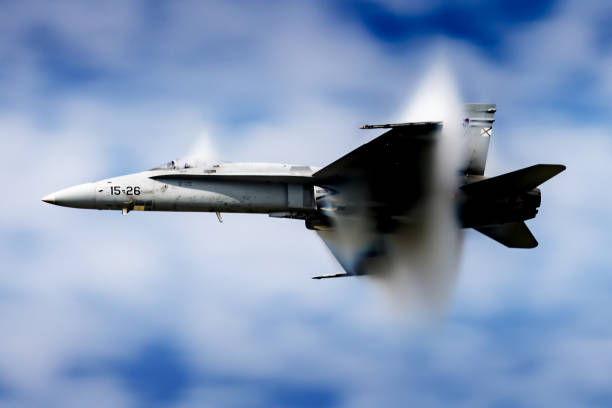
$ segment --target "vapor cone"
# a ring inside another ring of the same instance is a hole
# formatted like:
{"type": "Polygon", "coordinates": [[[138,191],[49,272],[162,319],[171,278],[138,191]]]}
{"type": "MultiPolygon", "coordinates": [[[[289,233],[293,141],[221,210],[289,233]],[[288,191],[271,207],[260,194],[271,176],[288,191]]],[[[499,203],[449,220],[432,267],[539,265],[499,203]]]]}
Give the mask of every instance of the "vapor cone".
{"type": "MultiPolygon", "coordinates": [[[[345,267],[369,276],[379,283],[398,309],[417,319],[440,316],[445,310],[455,284],[462,244],[462,233],[457,220],[457,211],[454,196],[458,186],[457,172],[463,162],[462,109],[458,93],[448,67],[441,61],[437,61],[431,68],[412,97],[411,102],[400,117],[400,122],[421,122],[428,121],[443,122],[443,126],[430,154],[423,176],[428,187],[423,195],[405,214],[394,217],[394,227],[390,230],[382,230],[373,218],[367,203],[331,213],[336,228],[322,236],[326,241],[332,241],[331,249],[345,267]]],[[[362,202],[351,198],[363,193],[358,186],[344,186],[333,199],[343,203],[362,202]]],[[[398,189],[412,187],[397,185],[398,189]]]]}

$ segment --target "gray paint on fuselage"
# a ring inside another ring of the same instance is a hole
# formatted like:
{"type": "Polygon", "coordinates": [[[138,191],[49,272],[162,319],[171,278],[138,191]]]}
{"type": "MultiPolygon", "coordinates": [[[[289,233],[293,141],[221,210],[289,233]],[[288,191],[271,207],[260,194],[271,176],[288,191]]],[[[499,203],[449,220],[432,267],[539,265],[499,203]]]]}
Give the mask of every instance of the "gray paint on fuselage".
{"type": "Polygon", "coordinates": [[[130,210],[225,212],[269,213],[296,209],[310,211],[316,211],[316,206],[311,196],[314,192],[303,188],[304,180],[308,180],[316,168],[286,164],[264,163],[224,163],[204,168],[156,169],[143,172],[102,180],[95,183],[95,205],[89,208],[120,210],[126,208],[130,210]],[[126,194],[126,187],[139,187],[139,194],[126,194]],[[115,186],[120,187],[120,194],[112,194],[111,189],[115,186]],[[257,177],[256,181],[239,179],[248,176],[257,177]],[[303,196],[295,197],[297,191],[302,192],[303,196]],[[291,183],[292,177],[297,182],[291,183]],[[151,179],[156,176],[161,179],[151,179]],[[204,175],[201,180],[197,178],[204,175]]]}
{"type": "Polygon", "coordinates": [[[163,182],[158,181],[153,203],[153,209],[160,211],[208,211],[265,213],[273,211],[281,211],[287,209],[287,185],[279,183],[229,181],[184,181],[178,180],[167,180],[163,182]]]}

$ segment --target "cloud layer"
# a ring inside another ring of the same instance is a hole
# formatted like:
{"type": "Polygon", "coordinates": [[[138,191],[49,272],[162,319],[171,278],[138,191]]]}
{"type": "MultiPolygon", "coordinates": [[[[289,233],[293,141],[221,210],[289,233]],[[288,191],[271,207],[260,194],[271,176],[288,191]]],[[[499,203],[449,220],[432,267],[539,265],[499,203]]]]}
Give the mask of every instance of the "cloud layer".
{"type": "Polygon", "coordinates": [[[612,365],[608,234],[611,223],[612,193],[607,189],[612,157],[610,7],[607,2],[546,2],[525,13],[475,2],[456,14],[459,7],[430,3],[406,9],[394,1],[334,2],[103,2],[0,2],[0,132],[6,169],[0,223],[0,329],[0,401],[7,406],[357,406],[577,406],[608,406],[612,398],[608,369],[612,365]],[[130,214],[62,209],[39,202],[43,195],[70,185],[148,168],[202,146],[231,161],[278,161],[323,166],[375,135],[356,130],[362,123],[385,122],[401,114],[433,56],[441,53],[452,62],[465,101],[498,103],[498,111],[486,174],[493,175],[540,162],[565,163],[569,170],[542,186],[543,205],[537,219],[529,223],[541,245],[534,251],[512,251],[468,230],[457,290],[448,318],[440,327],[417,330],[406,325],[369,279],[312,282],[311,276],[337,272],[339,268],[322,243],[299,222],[229,214],[220,225],[213,214],[130,214]],[[482,17],[465,22],[463,15],[482,17]]]}

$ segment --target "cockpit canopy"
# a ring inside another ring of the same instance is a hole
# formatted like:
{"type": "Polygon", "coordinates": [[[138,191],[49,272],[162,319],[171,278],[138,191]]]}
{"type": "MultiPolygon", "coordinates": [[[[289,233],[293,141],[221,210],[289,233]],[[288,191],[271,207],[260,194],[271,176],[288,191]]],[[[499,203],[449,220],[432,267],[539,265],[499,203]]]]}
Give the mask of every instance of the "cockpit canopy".
{"type": "Polygon", "coordinates": [[[150,170],[157,170],[178,169],[185,169],[190,168],[195,166],[193,162],[189,160],[182,160],[176,159],[156,167],[155,167],[150,170]]]}

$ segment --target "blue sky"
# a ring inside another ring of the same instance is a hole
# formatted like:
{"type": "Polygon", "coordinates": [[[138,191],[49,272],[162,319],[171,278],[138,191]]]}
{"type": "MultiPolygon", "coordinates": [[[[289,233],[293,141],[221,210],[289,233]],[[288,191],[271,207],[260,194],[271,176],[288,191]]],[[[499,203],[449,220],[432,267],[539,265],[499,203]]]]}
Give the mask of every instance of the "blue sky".
{"type": "Polygon", "coordinates": [[[605,1],[488,2],[474,1],[251,2],[199,1],[160,2],[118,1],[104,2],[0,1],[0,130],[6,170],[0,220],[0,405],[12,407],[58,406],[177,407],[206,406],[318,406],[341,407],[397,406],[609,406],[612,402],[612,316],[609,238],[612,193],[608,190],[612,151],[612,7],[605,1]],[[567,164],[569,170],[542,186],[543,205],[536,220],[528,222],[541,245],[532,251],[509,250],[474,232],[467,232],[459,278],[446,320],[435,328],[412,328],[393,308],[382,290],[368,279],[313,282],[310,276],[337,272],[339,268],[322,243],[299,222],[244,215],[226,215],[220,225],[213,214],[128,214],[58,208],[39,202],[43,195],[70,185],[148,168],[191,152],[229,161],[272,161],[324,165],[374,136],[358,130],[360,124],[393,121],[408,103],[434,58],[441,55],[450,63],[465,102],[494,102],[499,106],[486,174],[494,175],[540,162],[567,164]]]}

